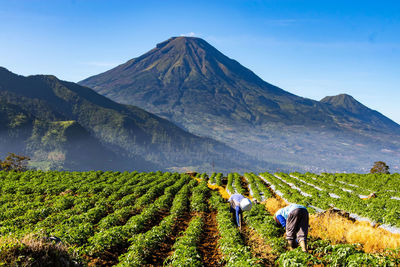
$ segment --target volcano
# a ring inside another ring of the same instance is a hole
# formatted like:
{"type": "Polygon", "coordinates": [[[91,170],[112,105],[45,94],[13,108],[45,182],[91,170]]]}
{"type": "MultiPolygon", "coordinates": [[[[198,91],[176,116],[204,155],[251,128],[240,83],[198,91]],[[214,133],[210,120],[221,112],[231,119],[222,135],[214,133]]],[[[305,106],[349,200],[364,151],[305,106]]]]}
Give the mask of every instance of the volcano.
{"type": "Polygon", "coordinates": [[[400,126],[380,113],[370,109],[347,94],[324,98],[320,101],[300,97],[264,81],[254,73],[236,61],[224,55],[203,39],[194,37],[173,37],[159,44],[153,49],[141,56],[132,59],[108,71],[83,80],[79,84],[89,87],[101,94],[117,102],[137,106],[173,122],[188,131],[198,135],[214,138],[260,159],[280,163],[284,162],[315,171],[365,171],[375,159],[384,159],[398,165],[396,158],[400,152],[400,126]]]}

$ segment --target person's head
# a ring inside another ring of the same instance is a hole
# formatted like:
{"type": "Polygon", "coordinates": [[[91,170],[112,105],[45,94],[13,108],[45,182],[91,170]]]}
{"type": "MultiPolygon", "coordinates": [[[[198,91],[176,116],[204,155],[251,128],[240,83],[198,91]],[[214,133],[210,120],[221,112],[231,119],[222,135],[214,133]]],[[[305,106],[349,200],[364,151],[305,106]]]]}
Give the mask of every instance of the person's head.
{"type": "Polygon", "coordinates": [[[247,198],[245,198],[241,200],[240,203],[240,207],[242,211],[247,211],[251,210],[252,204],[252,202],[247,198]]]}

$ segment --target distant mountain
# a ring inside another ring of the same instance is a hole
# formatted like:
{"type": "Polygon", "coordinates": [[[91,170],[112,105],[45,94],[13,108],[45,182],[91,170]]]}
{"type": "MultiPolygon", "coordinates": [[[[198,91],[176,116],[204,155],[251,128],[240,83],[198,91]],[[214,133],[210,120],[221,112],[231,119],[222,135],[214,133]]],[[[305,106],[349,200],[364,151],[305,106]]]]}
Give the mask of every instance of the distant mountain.
{"type": "Polygon", "coordinates": [[[340,95],[332,96],[328,96],[322,99],[320,102],[332,105],[333,106],[353,113],[358,114],[362,114],[365,112],[370,113],[370,110],[365,106],[360,103],[351,96],[346,94],[338,94],[340,95]]]}
{"type": "Polygon", "coordinates": [[[358,118],[362,123],[375,128],[375,130],[383,131],[391,133],[399,133],[399,125],[394,122],[380,113],[374,110],[370,109],[356,100],[352,96],[345,94],[341,94],[336,96],[328,96],[322,99],[320,102],[330,105],[336,109],[336,112],[342,112],[343,116],[347,116],[349,118],[358,118]]]}
{"type": "Polygon", "coordinates": [[[130,60],[108,71],[81,81],[79,84],[87,86],[119,103],[135,105],[170,120],[193,133],[217,139],[245,152],[265,160],[300,166],[307,165],[306,169],[319,171],[326,170],[366,170],[374,159],[387,159],[391,162],[400,152],[400,126],[376,111],[370,110],[349,96],[327,97],[320,101],[316,101],[300,97],[283,90],[264,81],[251,71],[236,61],[227,57],[205,41],[199,38],[189,37],[173,37],[141,56],[130,60]],[[375,152],[372,158],[371,151],[375,152]]]}
{"type": "Polygon", "coordinates": [[[24,77],[14,74],[0,67],[0,103],[2,103],[0,111],[0,146],[2,152],[16,152],[27,153],[32,156],[34,165],[41,167],[52,167],[77,170],[82,169],[152,170],[161,169],[181,170],[194,168],[200,170],[210,169],[213,161],[220,171],[231,169],[235,170],[248,170],[252,167],[264,164],[223,144],[208,138],[202,138],[189,133],[167,121],[136,107],[116,103],[100,95],[88,88],[69,82],[58,80],[55,76],[41,75],[24,77]]]}
{"type": "MultiPolygon", "coordinates": [[[[317,102],[298,97],[270,84],[266,83],[252,72],[235,61],[225,56],[202,39],[191,37],[176,37],[159,44],[154,49],[143,55],[104,73],[89,78],[80,82],[81,85],[87,86],[108,97],[118,102],[128,104],[134,104],[163,116],[190,130],[195,129],[207,131],[211,127],[221,127],[221,123],[236,124],[260,124],[272,121],[307,123],[316,116],[315,111],[325,108],[317,102]]],[[[332,121],[329,116],[324,116],[321,120],[332,121]]]]}

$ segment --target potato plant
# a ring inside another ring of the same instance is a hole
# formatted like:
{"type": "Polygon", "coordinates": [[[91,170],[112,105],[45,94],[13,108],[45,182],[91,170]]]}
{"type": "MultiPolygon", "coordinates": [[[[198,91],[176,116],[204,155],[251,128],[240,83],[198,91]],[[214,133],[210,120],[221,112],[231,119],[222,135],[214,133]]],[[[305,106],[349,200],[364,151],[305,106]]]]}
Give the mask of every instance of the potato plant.
{"type": "MultiPolygon", "coordinates": [[[[340,180],[336,180],[335,176],[326,174],[322,175],[308,174],[303,175],[296,173],[289,175],[284,173],[280,173],[275,176],[268,173],[263,173],[262,176],[279,191],[283,193],[283,197],[289,201],[307,206],[311,205],[322,209],[326,209],[333,207],[370,219],[372,222],[396,226],[400,226],[400,200],[393,198],[396,195],[397,189],[390,191],[377,189],[374,197],[366,199],[361,198],[359,193],[367,193],[364,189],[360,189],[361,185],[366,186],[361,182],[359,178],[354,178],[354,181],[349,179],[349,177],[359,177],[354,174],[343,175],[339,174],[340,180]],[[343,177],[346,177],[345,185],[337,181],[344,181],[343,177]],[[302,195],[302,192],[312,195],[311,197],[302,195]],[[292,185],[299,189],[294,189],[292,185]]],[[[384,180],[391,182],[391,179],[400,182],[397,175],[389,176],[391,175],[382,174],[384,180]]],[[[371,175],[358,175],[367,178],[371,175]]]]}
{"type": "Polygon", "coordinates": [[[239,174],[237,173],[235,173],[233,174],[234,178],[234,186],[236,190],[236,192],[243,195],[245,193],[245,189],[242,187],[241,182],[241,178],[239,174]]]}
{"type": "Polygon", "coordinates": [[[280,266],[309,266],[313,265],[334,266],[397,266],[400,262],[398,258],[389,257],[383,254],[369,254],[362,251],[358,245],[344,244],[331,245],[325,240],[318,240],[316,241],[310,242],[309,247],[312,249],[310,254],[302,252],[299,248],[288,252],[282,253],[277,261],[280,266]]]}
{"type": "Polygon", "coordinates": [[[222,198],[217,192],[213,192],[210,201],[212,207],[217,210],[217,217],[218,229],[220,236],[218,243],[222,253],[227,266],[257,266],[256,262],[259,259],[253,258],[251,253],[249,247],[245,246],[239,231],[233,221],[229,210],[229,206],[222,198]]]}
{"type": "Polygon", "coordinates": [[[194,188],[192,194],[191,198],[190,205],[192,211],[201,212],[203,212],[207,210],[207,203],[205,199],[205,195],[208,191],[207,182],[204,180],[199,183],[197,187],[194,188]]]}
{"type": "Polygon", "coordinates": [[[170,215],[166,217],[156,226],[147,232],[135,235],[129,240],[130,246],[127,253],[123,254],[120,258],[120,262],[117,266],[142,266],[145,262],[146,257],[155,249],[156,249],[159,244],[164,241],[167,235],[171,234],[175,222],[177,218],[183,214],[188,208],[189,200],[188,196],[192,188],[189,187],[189,184],[186,184],[178,193],[174,199],[170,212],[170,215]]]}
{"type": "Polygon", "coordinates": [[[234,174],[229,172],[228,177],[227,183],[226,190],[229,194],[234,194],[235,192],[234,187],[233,189],[234,174]]]}
{"type": "Polygon", "coordinates": [[[278,226],[271,215],[265,209],[264,205],[254,203],[251,210],[244,213],[244,219],[247,225],[253,229],[262,237],[264,241],[268,244],[274,249],[275,253],[281,253],[285,251],[286,243],[283,237],[284,232],[283,228],[278,226]]]}
{"type": "Polygon", "coordinates": [[[169,266],[203,266],[199,252],[197,246],[200,240],[203,228],[203,217],[200,215],[193,217],[188,227],[184,233],[183,236],[179,237],[173,246],[174,253],[166,259],[165,264],[169,266]]]}
{"type": "Polygon", "coordinates": [[[251,173],[245,173],[244,176],[247,181],[248,181],[249,189],[251,190],[252,194],[252,196],[260,202],[262,201],[262,199],[259,188],[258,189],[258,185],[256,182],[256,178],[258,177],[254,177],[255,175],[251,173]]]}
{"type": "MultiPolygon", "coordinates": [[[[158,251],[160,245],[168,237],[177,237],[164,264],[175,266],[202,266],[207,259],[203,259],[205,245],[200,243],[202,234],[218,231],[218,236],[205,236],[208,241],[213,238],[218,239],[217,251],[218,261],[228,266],[257,266],[258,259],[252,254],[253,244],[244,240],[245,232],[240,233],[229,211],[229,205],[218,192],[212,192],[210,183],[223,186],[223,173],[213,173],[209,179],[206,173],[197,175],[203,179],[199,182],[185,174],[165,172],[104,172],[100,171],[80,172],[39,171],[15,172],[0,172],[0,251],[6,251],[11,245],[4,240],[13,240],[14,247],[29,236],[40,237],[41,242],[60,242],[79,258],[83,265],[119,264],[123,266],[140,266],[149,264],[149,256],[158,251]],[[176,226],[184,217],[187,228],[178,233],[176,226]],[[205,216],[209,210],[208,201],[217,216],[205,216]]],[[[327,209],[332,206],[361,215],[379,223],[399,225],[400,175],[355,174],[263,173],[259,176],[252,173],[244,173],[254,197],[258,200],[267,200],[278,192],[288,201],[327,209]],[[373,192],[373,197],[363,199],[373,192]]],[[[287,252],[284,230],[278,226],[262,204],[253,203],[253,208],[244,214],[245,225],[256,232],[261,240],[272,248],[272,252],[278,259],[275,265],[288,266],[321,265],[326,266],[400,266],[399,249],[370,254],[363,252],[361,245],[345,244],[332,245],[328,240],[315,240],[311,238],[309,242],[310,253],[306,254],[297,249],[287,252]]],[[[239,174],[230,172],[226,189],[231,193],[247,191],[242,186],[239,174]]],[[[14,253],[23,253],[23,249],[14,249],[14,253]]],[[[216,242],[207,242],[207,246],[215,246],[216,242]]]]}
{"type": "Polygon", "coordinates": [[[223,175],[222,173],[218,173],[215,178],[216,182],[216,185],[221,186],[222,186],[222,181],[223,175]]]}

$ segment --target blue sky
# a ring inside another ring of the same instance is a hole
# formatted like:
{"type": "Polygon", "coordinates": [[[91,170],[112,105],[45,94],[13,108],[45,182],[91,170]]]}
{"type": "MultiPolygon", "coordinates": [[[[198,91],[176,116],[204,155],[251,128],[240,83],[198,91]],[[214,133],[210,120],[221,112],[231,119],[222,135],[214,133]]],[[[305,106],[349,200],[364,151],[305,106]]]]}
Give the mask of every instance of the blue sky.
{"type": "Polygon", "coordinates": [[[249,68],[266,81],[298,95],[318,100],[328,95],[348,93],[361,102],[400,123],[400,17],[400,1],[280,0],[228,0],[198,1],[148,0],[144,1],[78,0],[67,1],[41,0],[0,0],[0,65],[16,73],[24,75],[39,74],[53,74],[62,79],[76,82],[92,75],[97,74],[144,53],[171,36],[194,35],[203,38],[222,52],[249,68]]]}

